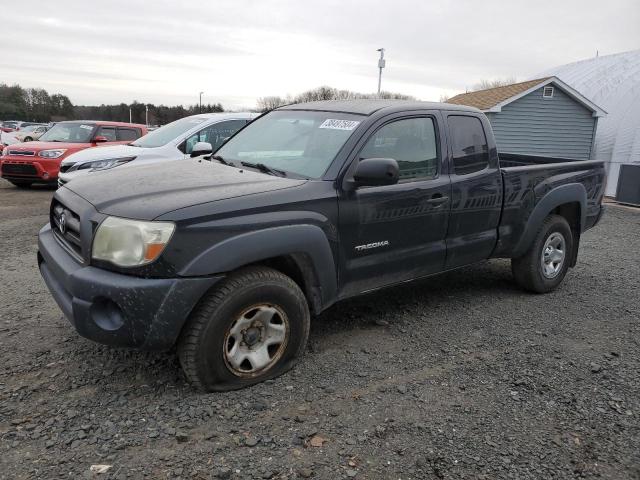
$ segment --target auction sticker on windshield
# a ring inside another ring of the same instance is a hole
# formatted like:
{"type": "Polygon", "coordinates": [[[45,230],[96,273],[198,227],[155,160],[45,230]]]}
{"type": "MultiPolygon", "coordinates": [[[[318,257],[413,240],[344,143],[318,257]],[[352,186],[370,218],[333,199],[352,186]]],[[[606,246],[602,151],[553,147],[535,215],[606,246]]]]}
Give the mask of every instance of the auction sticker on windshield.
{"type": "Polygon", "coordinates": [[[79,127],[83,129],[92,130],[93,128],[93,126],[91,125],[80,125],[79,127]]]}
{"type": "Polygon", "coordinates": [[[359,121],[348,120],[332,119],[326,119],[318,128],[332,129],[345,130],[349,130],[349,131],[354,129],[359,125],[359,121]]]}

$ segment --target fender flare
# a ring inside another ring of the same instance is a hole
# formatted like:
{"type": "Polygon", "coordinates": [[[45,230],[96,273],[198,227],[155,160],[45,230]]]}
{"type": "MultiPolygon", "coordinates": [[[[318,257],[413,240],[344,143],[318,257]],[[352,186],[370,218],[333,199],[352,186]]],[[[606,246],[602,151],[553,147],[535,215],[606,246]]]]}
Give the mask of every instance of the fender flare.
{"type": "Polygon", "coordinates": [[[587,199],[586,191],[583,184],[573,183],[554,188],[544,195],[534,208],[529,217],[524,231],[513,252],[512,257],[516,258],[522,255],[528,250],[545,218],[556,208],[564,204],[576,202],[580,204],[579,232],[582,232],[586,223],[587,199]]]}
{"type": "Polygon", "coordinates": [[[309,258],[317,286],[320,290],[321,304],[325,306],[334,302],[337,296],[337,277],[334,257],[327,237],[324,231],[318,226],[306,224],[274,227],[245,233],[224,240],[208,248],[189,263],[179,272],[179,276],[205,276],[229,272],[241,267],[247,265],[278,256],[290,255],[296,258],[296,254],[303,254],[309,258]]]}

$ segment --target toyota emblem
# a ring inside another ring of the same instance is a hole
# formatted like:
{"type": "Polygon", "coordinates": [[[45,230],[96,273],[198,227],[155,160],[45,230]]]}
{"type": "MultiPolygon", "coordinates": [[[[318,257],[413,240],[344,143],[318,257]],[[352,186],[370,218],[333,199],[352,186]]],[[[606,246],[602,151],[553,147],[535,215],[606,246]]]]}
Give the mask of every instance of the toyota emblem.
{"type": "Polygon", "coordinates": [[[64,234],[65,234],[66,230],[66,217],[65,213],[62,213],[59,218],[59,228],[61,233],[64,234]]]}

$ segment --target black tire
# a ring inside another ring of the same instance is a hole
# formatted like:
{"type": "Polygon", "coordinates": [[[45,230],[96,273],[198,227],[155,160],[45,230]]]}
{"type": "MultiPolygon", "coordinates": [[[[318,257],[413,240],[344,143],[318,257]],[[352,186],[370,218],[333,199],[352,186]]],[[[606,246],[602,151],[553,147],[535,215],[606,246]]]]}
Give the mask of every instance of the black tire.
{"type": "Polygon", "coordinates": [[[32,138],[30,137],[25,137],[24,142],[28,142],[32,141],[32,138]]]}
{"type": "Polygon", "coordinates": [[[11,181],[12,184],[19,188],[23,188],[26,189],[31,187],[33,182],[28,181],[24,181],[16,180],[15,181],[11,181]]]}
{"type": "Polygon", "coordinates": [[[569,267],[573,251],[573,236],[570,226],[564,217],[557,215],[549,215],[544,221],[539,229],[529,250],[521,257],[512,259],[512,273],[517,284],[527,290],[537,293],[547,293],[557,288],[563,280],[569,267]],[[543,251],[546,241],[555,233],[561,234],[565,242],[564,259],[557,273],[553,278],[548,278],[543,272],[542,259],[543,251]]]}
{"type": "Polygon", "coordinates": [[[278,271],[265,267],[257,266],[243,269],[231,274],[204,296],[190,316],[181,334],[178,344],[178,354],[180,363],[189,381],[200,390],[209,391],[225,391],[243,388],[278,376],[292,368],[304,351],[309,334],[310,316],[307,302],[302,291],[292,279],[278,271]],[[264,305],[277,308],[287,317],[288,331],[286,338],[278,348],[278,358],[264,370],[248,374],[236,373],[228,363],[224,348],[230,348],[228,334],[242,313],[257,305],[264,305]]]}

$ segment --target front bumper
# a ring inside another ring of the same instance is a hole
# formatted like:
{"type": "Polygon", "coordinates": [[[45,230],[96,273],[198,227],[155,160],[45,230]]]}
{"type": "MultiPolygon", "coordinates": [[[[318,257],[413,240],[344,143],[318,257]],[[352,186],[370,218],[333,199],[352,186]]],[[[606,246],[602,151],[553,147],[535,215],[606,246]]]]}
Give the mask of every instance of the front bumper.
{"type": "Polygon", "coordinates": [[[188,316],[204,293],[222,278],[222,276],[208,277],[156,279],[135,277],[80,264],[65,251],[55,238],[49,225],[40,230],[38,244],[39,248],[38,259],[41,274],[54,299],[81,336],[103,344],[149,350],[160,350],[169,348],[175,343],[188,316]]]}
{"type": "Polygon", "coordinates": [[[2,177],[8,180],[23,180],[35,182],[41,182],[54,184],[57,183],[58,172],[61,159],[44,159],[37,157],[18,157],[7,155],[2,158],[0,173],[2,177]]]}

